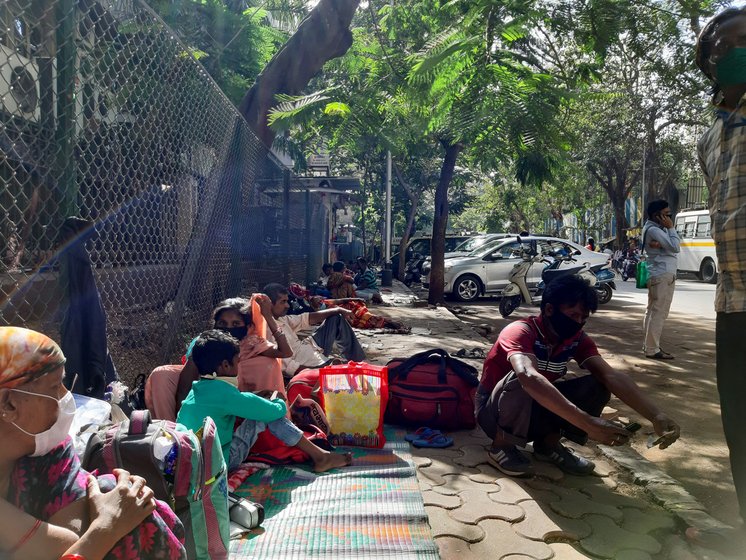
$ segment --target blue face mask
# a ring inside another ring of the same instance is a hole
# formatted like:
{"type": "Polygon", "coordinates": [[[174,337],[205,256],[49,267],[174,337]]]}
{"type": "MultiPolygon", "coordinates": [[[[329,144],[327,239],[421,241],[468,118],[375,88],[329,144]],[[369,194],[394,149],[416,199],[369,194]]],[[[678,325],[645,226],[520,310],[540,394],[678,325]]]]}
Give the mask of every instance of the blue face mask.
{"type": "Polygon", "coordinates": [[[725,56],[716,63],[716,82],[721,86],[728,86],[742,84],[746,84],[746,47],[734,47],[724,55],[725,56]]]}

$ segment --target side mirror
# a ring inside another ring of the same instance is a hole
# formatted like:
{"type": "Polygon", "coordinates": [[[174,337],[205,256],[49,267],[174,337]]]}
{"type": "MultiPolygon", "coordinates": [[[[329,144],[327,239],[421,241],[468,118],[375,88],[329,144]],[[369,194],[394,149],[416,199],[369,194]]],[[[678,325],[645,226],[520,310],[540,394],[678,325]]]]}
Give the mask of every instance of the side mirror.
{"type": "Polygon", "coordinates": [[[493,253],[488,256],[488,260],[493,261],[499,260],[503,259],[503,255],[500,253],[493,253]]]}
{"type": "Polygon", "coordinates": [[[580,255],[582,254],[581,251],[576,249],[572,254],[575,255],[580,255]]]}

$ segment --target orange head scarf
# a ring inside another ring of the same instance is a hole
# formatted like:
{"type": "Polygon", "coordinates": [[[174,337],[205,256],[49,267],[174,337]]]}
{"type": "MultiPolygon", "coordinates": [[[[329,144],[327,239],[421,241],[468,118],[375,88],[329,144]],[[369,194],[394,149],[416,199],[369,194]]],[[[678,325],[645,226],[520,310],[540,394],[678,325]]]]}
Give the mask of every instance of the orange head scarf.
{"type": "Polygon", "coordinates": [[[266,321],[256,300],[257,294],[253,294],[250,299],[251,319],[251,326],[249,332],[262,338],[266,339],[267,327],[266,321]]]}
{"type": "Polygon", "coordinates": [[[59,346],[51,339],[45,335],[35,331],[18,327],[0,327],[0,388],[14,388],[44,375],[56,369],[65,363],[65,358],[59,346]]]}

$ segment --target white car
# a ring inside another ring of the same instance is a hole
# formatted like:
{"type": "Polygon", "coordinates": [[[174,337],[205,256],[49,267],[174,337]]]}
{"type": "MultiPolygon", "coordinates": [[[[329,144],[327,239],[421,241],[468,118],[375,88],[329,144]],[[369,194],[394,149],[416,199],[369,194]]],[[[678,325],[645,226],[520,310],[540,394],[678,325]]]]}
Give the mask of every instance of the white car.
{"type": "MultiPolygon", "coordinates": [[[[487,234],[480,234],[470,238],[462,242],[451,251],[444,254],[444,259],[466,256],[488,245],[493,245],[497,240],[511,237],[515,238],[517,234],[505,233],[489,233],[487,234]]],[[[431,257],[427,256],[421,266],[421,270],[423,274],[427,274],[431,267],[431,257]]]]}
{"type": "MultiPolygon", "coordinates": [[[[514,265],[521,260],[521,243],[526,244],[531,241],[536,241],[538,248],[544,253],[566,254],[573,255],[577,262],[564,262],[561,267],[582,265],[588,263],[590,266],[609,263],[609,255],[591,251],[571,241],[549,236],[529,236],[519,238],[513,237],[491,242],[463,257],[450,258],[445,262],[444,273],[444,293],[452,295],[460,301],[473,301],[482,295],[491,294],[498,294],[507,286],[509,275],[514,265]]],[[[536,263],[529,272],[527,280],[529,287],[534,287],[540,282],[543,266],[536,263]]],[[[423,286],[429,286],[429,275],[423,278],[423,286]]]]}

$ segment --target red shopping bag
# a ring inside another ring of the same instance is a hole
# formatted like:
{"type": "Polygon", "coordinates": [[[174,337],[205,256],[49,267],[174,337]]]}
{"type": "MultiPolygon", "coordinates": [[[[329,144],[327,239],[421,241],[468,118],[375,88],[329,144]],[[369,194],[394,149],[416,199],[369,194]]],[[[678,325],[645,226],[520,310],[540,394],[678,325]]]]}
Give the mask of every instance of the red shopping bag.
{"type": "Polygon", "coordinates": [[[333,445],[342,445],[381,448],[386,443],[383,431],[383,418],[388,400],[388,367],[352,362],[347,364],[328,366],[320,369],[320,388],[319,395],[330,426],[329,442],[333,445]]]}

